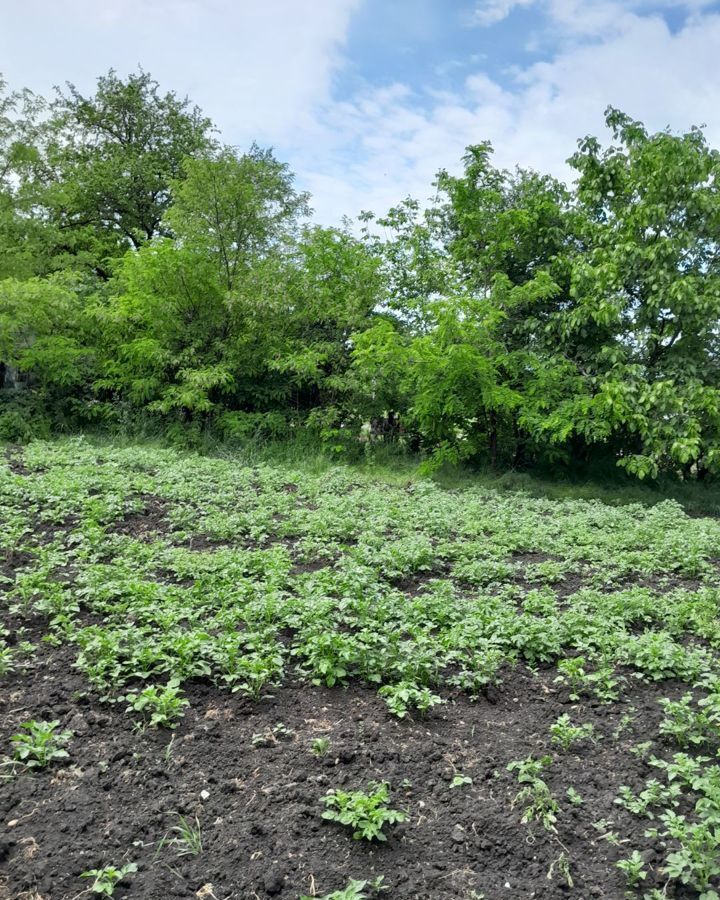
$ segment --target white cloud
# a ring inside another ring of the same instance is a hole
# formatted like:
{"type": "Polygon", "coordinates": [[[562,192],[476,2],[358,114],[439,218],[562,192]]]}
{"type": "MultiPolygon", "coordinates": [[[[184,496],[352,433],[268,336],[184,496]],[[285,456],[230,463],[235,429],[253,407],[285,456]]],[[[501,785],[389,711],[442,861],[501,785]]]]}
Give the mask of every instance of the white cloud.
{"type": "MultiPolygon", "coordinates": [[[[330,220],[368,208],[381,213],[408,193],[422,199],[430,196],[432,179],[439,168],[458,169],[465,145],[489,139],[494,144],[496,164],[512,168],[516,163],[570,180],[573,174],[564,161],[575,151],[577,139],[591,132],[607,140],[603,117],[607,105],[617,106],[655,130],[669,126],[680,131],[694,124],[706,124],[709,142],[720,147],[720,70],[717,66],[717,49],[720,45],[720,15],[697,12],[680,31],[672,32],[660,15],[643,15],[597,2],[592,12],[585,5],[586,18],[580,23],[581,33],[563,41],[556,53],[545,61],[514,70],[512,80],[501,85],[481,70],[469,75],[461,91],[452,92],[368,91],[351,102],[329,105],[322,117],[323,136],[316,144],[324,148],[319,158],[311,158],[298,147],[296,156],[303,179],[315,193],[315,205],[321,219],[330,220]],[[617,13],[604,38],[587,39],[588,32],[599,33],[601,20],[608,22],[614,8],[617,13]]],[[[575,0],[552,0],[558,27],[570,19],[575,0]]]]}
{"type": "Polygon", "coordinates": [[[522,7],[526,7],[534,4],[537,0],[482,0],[477,4],[470,21],[475,24],[485,27],[489,27],[505,19],[515,8],[522,7]]]}
{"type": "Polygon", "coordinates": [[[123,74],[142,64],[164,85],[191,96],[221,127],[226,136],[243,144],[254,138],[266,143],[279,142],[305,125],[313,107],[330,99],[333,75],[342,63],[342,49],[352,14],[361,0],[187,0],[38,0],[3,4],[3,22],[0,31],[0,69],[14,87],[25,85],[44,94],[56,83],[68,80],[89,91],[98,75],[112,66],[123,74]]]}
{"type": "Polygon", "coordinates": [[[562,33],[588,36],[592,35],[608,37],[610,32],[620,31],[628,15],[666,8],[693,14],[717,4],[717,0],[477,0],[473,12],[467,19],[468,24],[486,27],[494,25],[504,20],[517,8],[534,6],[549,16],[555,36],[562,33]]]}

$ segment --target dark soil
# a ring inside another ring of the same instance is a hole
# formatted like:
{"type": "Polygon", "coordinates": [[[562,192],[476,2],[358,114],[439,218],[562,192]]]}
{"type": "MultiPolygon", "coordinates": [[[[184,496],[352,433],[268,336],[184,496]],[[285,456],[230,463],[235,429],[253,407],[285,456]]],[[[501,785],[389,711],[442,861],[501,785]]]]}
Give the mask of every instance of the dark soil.
{"type": "MultiPolygon", "coordinates": [[[[623,878],[613,864],[635,848],[643,849],[649,874],[645,889],[663,882],[655,867],[661,860],[643,834],[645,823],[613,804],[621,783],[637,789],[652,771],[627,749],[657,732],[660,696],[679,696],[681,685],[637,685],[631,703],[572,705],[550,670],[535,675],[521,668],[508,672],[502,686],[474,704],[460,695],[425,720],[393,720],[372,688],[325,689],[291,684],[257,703],[198,682],[187,689],[191,705],[177,731],[134,731],[122,704],[103,705],[89,694],[83,677],[72,668],[74,649],[40,644],[31,669],[5,677],[0,702],[0,747],[28,719],[56,719],[75,732],[66,763],[0,783],[0,899],[5,900],[69,900],[89,886],[79,873],[106,864],[138,863],[138,872],[117,887],[114,896],[161,900],[168,898],[291,898],[343,888],[351,877],[367,880],[384,874],[390,898],[543,898],[622,898],[623,878]],[[521,810],[511,805],[519,786],[506,763],[549,750],[548,728],[563,712],[592,723],[603,737],[564,754],[557,750],[546,780],[561,803],[557,836],[520,822],[521,810]],[[408,811],[408,822],[389,828],[387,844],[356,842],[343,827],[322,820],[320,799],[330,787],[363,788],[372,780],[391,782],[393,807],[408,811]],[[158,844],[177,822],[178,813],[200,822],[204,847],[199,855],[178,857],[173,847],[158,844]],[[629,843],[613,847],[592,824],[606,818],[629,843]],[[564,852],[569,861],[575,888],[571,891],[555,864],[564,852]],[[318,759],[309,748],[317,736],[330,739],[329,754],[318,759]],[[571,806],[564,795],[571,786],[585,799],[583,806],[571,806]],[[473,784],[450,788],[455,773],[470,775],[473,784]],[[279,722],[291,733],[272,731],[279,722]]],[[[43,633],[39,625],[25,636],[37,642],[43,633]]]]}
{"type": "Polygon", "coordinates": [[[130,535],[137,539],[144,540],[152,539],[167,529],[167,503],[161,498],[149,494],[141,496],[142,508],[136,512],[128,513],[121,521],[107,530],[118,534],[130,535]]]}
{"type": "Polygon", "coordinates": [[[29,471],[24,464],[22,454],[22,447],[19,445],[10,445],[6,448],[5,455],[10,470],[13,474],[25,476],[29,474],[29,471]]]}

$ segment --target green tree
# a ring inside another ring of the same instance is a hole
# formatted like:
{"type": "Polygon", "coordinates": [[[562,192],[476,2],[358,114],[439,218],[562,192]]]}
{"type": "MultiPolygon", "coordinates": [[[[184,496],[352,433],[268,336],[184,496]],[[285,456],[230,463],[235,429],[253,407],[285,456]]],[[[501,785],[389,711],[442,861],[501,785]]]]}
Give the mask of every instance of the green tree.
{"type": "Polygon", "coordinates": [[[37,197],[31,175],[40,157],[42,118],[46,108],[45,101],[27,90],[9,92],[6,82],[0,76],[0,249],[0,279],[10,277],[23,279],[52,271],[52,249],[55,237],[45,218],[37,213],[37,197]]]}
{"type": "Polygon", "coordinates": [[[361,328],[378,302],[380,282],[376,261],[361,243],[342,230],[310,228],[300,232],[300,222],[307,212],[307,196],[294,190],[292,174],[268,152],[255,147],[245,156],[226,149],[213,157],[188,161],[185,179],[174,183],[174,200],[165,220],[176,237],[155,240],[123,258],[110,302],[102,309],[101,331],[108,337],[105,377],[99,383],[104,391],[120,393],[151,412],[197,420],[217,419],[227,433],[245,433],[248,422],[258,423],[257,414],[302,418],[309,409],[323,405],[333,409],[330,419],[340,422],[350,417],[350,336],[361,328]]]}
{"type": "Polygon", "coordinates": [[[94,408],[89,390],[96,364],[92,335],[92,326],[86,315],[86,288],[75,279],[64,273],[46,279],[34,278],[23,281],[11,277],[0,281],[0,388],[4,388],[3,404],[0,408],[0,433],[6,437],[29,436],[37,429],[32,422],[22,422],[23,417],[38,417],[37,427],[46,428],[42,418],[48,414],[56,425],[91,420],[101,411],[94,408]],[[23,389],[14,391],[19,382],[23,389]]]}
{"type": "Polygon", "coordinates": [[[606,117],[616,143],[603,151],[595,138],[584,138],[571,162],[579,174],[577,198],[583,221],[583,249],[572,257],[572,308],[563,314],[563,326],[568,343],[589,333],[596,336],[593,358],[585,373],[593,394],[592,415],[603,421],[619,440],[618,463],[640,477],[655,476],[661,471],[692,473],[717,472],[720,465],[720,361],[719,357],[720,285],[720,154],[710,147],[699,128],[677,136],[665,131],[650,135],[642,125],[611,107],[606,117]]]}
{"type": "Polygon", "coordinates": [[[287,304],[283,312],[285,325],[279,320],[275,327],[286,336],[270,364],[272,369],[283,374],[290,390],[291,403],[302,416],[311,410],[308,422],[318,430],[326,443],[339,450],[355,437],[362,422],[362,413],[358,401],[358,384],[352,366],[353,341],[371,325],[378,307],[384,298],[384,284],[378,260],[363,243],[342,228],[307,228],[298,244],[296,260],[288,286],[287,304]]]}
{"type": "Polygon", "coordinates": [[[294,190],[294,178],[287,165],[276,160],[272,152],[253,145],[248,153],[240,155],[232,148],[225,148],[210,157],[184,160],[183,179],[173,181],[173,202],[164,222],[187,248],[212,259],[218,270],[219,281],[227,291],[232,291],[256,261],[274,250],[283,250],[297,233],[299,221],[309,214],[308,195],[294,190]]]}
{"type": "Polygon", "coordinates": [[[158,84],[149,74],[141,70],[123,79],[112,70],[98,79],[95,93],[86,97],[71,83],[64,92],[59,89],[48,125],[47,151],[35,175],[46,187],[45,202],[59,229],[70,233],[94,256],[97,266],[105,271],[105,258],[119,255],[129,246],[136,248],[164,231],[162,223],[171,199],[170,187],[172,180],[182,177],[184,159],[209,152],[213,145],[210,121],[186,98],[180,98],[173,92],[162,93],[158,84]]]}
{"type": "Polygon", "coordinates": [[[419,203],[411,198],[407,198],[395,207],[391,208],[385,216],[377,217],[366,211],[361,216],[363,239],[370,252],[377,257],[386,287],[384,306],[410,332],[421,332],[432,326],[432,317],[427,314],[427,302],[447,294],[457,282],[456,266],[445,245],[438,222],[438,208],[434,205],[423,211],[419,203]]]}

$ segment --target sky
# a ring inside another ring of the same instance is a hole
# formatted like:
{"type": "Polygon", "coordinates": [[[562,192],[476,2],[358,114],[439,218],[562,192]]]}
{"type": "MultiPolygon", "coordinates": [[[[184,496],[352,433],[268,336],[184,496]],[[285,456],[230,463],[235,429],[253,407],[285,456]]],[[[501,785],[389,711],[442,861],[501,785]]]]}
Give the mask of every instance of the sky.
{"type": "Polygon", "coordinates": [[[310,191],[318,223],[335,224],[366,209],[380,214],[408,195],[425,202],[431,195],[434,175],[441,168],[458,172],[466,145],[491,140],[497,166],[533,168],[570,181],[573,175],[566,162],[580,137],[592,133],[608,141],[602,113],[608,105],[616,106],[654,130],[704,125],[710,143],[720,148],[720,0],[707,0],[295,0],[0,0],[0,71],[13,88],[26,87],[45,94],[67,81],[90,93],[97,76],[112,68],[124,75],[142,65],[166,88],[190,97],[215,121],[225,142],[246,149],[252,141],[269,147],[296,172],[298,188],[310,191]]]}

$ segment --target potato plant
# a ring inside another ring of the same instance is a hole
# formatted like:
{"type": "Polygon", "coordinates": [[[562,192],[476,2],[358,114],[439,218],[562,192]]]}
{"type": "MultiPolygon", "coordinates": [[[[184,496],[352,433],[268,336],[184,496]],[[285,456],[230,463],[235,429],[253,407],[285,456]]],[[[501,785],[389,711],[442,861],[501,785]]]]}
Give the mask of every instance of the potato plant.
{"type": "Polygon", "coordinates": [[[383,830],[385,826],[406,821],[407,813],[388,807],[389,787],[388,783],[376,784],[369,785],[368,791],[345,791],[338,789],[331,789],[320,801],[327,807],[322,815],[323,819],[340,823],[352,829],[352,835],[354,839],[386,841],[387,837],[383,830]]]}

